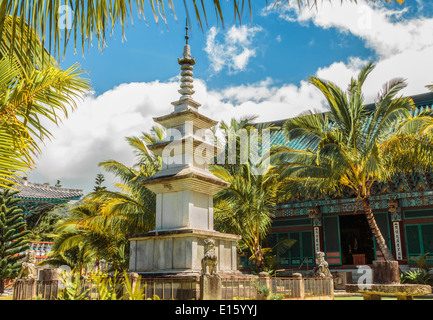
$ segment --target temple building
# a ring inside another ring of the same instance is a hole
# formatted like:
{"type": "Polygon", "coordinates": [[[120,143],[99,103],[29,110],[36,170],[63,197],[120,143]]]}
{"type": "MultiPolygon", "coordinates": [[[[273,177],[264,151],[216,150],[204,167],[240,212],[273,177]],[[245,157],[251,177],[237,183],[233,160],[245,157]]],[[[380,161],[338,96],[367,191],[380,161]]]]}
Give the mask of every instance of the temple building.
{"type": "MultiPolygon", "coordinates": [[[[20,192],[13,197],[22,199],[17,205],[23,210],[24,219],[28,218],[33,215],[39,215],[45,212],[53,209],[57,206],[71,201],[78,200],[83,196],[83,190],[79,189],[72,189],[52,186],[48,183],[39,183],[31,182],[25,178],[23,179],[12,187],[20,191],[20,192]]],[[[51,249],[53,242],[41,241],[32,241],[30,244],[30,249],[36,253],[36,261],[39,262],[47,258],[48,253],[51,249]]]]}
{"type": "MultiPolygon", "coordinates": [[[[369,265],[373,260],[383,260],[382,253],[377,246],[361,207],[355,212],[356,199],[349,197],[316,199],[304,198],[281,203],[276,207],[276,216],[273,220],[271,231],[268,236],[266,247],[271,247],[281,239],[288,238],[297,240],[287,253],[277,257],[279,269],[296,269],[314,265],[314,252],[323,251],[330,267],[335,269],[354,268],[358,265],[369,265]]],[[[400,174],[387,183],[376,183],[374,193],[371,199],[371,203],[376,221],[394,257],[401,264],[407,264],[408,259],[429,253],[433,260],[433,176],[431,170],[420,173],[400,174]]],[[[433,92],[412,96],[416,106],[415,115],[426,109],[431,109],[433,102],[433,92]]],[[[271,145],[285,144],[292,147],[291,143],[287,143],[281,130],[271,133],[271,145]]],[[[275,126],[282,126],[285,120],[274,122],[275,126]]],[[[248,265],[247,259],[242,264],[248,265]]]]}
{"type": "Polygon", "coordinates": [[[72,189],[52,186],[48,183],[39,183],[31,182],[24,178],[24,179],[12,187],[20,191],[20,192],[14,196],[23,200],[18,204],[23,210],[24,217],[26,218],[33,214],[37,214],[52,209],[56,206],[62,204],[75,200],[79,200],[83,195],[83,190],[79,189],[72,189]]]}

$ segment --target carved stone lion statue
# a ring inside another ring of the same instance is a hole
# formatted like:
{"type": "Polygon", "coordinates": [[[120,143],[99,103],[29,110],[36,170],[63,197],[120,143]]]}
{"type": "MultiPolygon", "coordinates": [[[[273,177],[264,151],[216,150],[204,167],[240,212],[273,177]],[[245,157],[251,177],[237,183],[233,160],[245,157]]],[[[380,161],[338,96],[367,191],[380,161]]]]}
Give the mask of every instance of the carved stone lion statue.
{"type": "Polygon", "coordinates": [[[20,273],[19,273],[17,278],[20,279],[28,279],[26,280],[36,279],[36,269],[35,265],[36,259],[36,254],[34,251],[30,250],[26,252],[27,261],[23,262],[21,268],[20,273]]]}
{"type": "Polygon", "coordinates": [[[205,251],[203,259],[201,261],[202,269],[202,273],[204,274],[208,274],[212,275],[216,274],[217,261],[217,257],[215,251],[215,244],[214,240],[210,239],[205,239],[204,244],[204,251],[205,251]]]}
{"type": "Polygon", "coordinates": [[[325,255],[324,252],[316,252],[316,263],[315,267],[313,271],[315,277],[324,278],[332,278],[332,275],[329,269],[329,267],[328,262],[324,259],[325,255]]]}

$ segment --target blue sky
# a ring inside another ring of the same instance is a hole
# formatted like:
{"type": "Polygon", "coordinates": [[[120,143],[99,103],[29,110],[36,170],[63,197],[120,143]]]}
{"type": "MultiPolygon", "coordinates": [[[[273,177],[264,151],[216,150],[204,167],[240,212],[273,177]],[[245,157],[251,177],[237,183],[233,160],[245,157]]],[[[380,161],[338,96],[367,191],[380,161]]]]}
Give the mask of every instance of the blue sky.
{"type": "MultiPolygon", "coordinates": [[[[234,22],[231,2],[222,1],[225,17],[225,27],[214,18],[212,6],[208,7],[209,24],[201,30],[194,16],[190,16],[192,25],[189,42],[197,62],[195,77],[205,80],[207,85],[214,89],[221,89],[231,85],[238,85],[261,81],[269,76],[279,83],[297,83],[313,73],[319,68],[354,55],[364,58],[374,58],[375,52],[365,47],[361,39],[349,33],[341,33],[337,28],[325,29],[312,25],[301,25],[278,17],[278,11],[264,15],[265,2],[254,2],[252,22],[248,11],[243,15],[242,23],[234,22]],[[256,52],[245,69],[237,71],[225,68],[220,72],[211,72],[209,55],[206,51],[206,42],[211,28],[218,26],[217,42],[224,42],[224,36],[234,25],[239,28],[258,29],[249,37],[256,52]]],[[[65,67],[78,62],[88,71],[96,94],[100,94],[122,83],[159,80],[166,81],[178,74],[177,58],[181,54],[184,41],[185,12],[183,6],[175,7],[177,20],[175,20],[171,12],[167,12],[168,25],[161,21],[157,24],[151,16],[147,16],[147,23],[133,14],[134,24],[127,27],[126,38],[123,42],[119,25],[114,34],[107,42],[107,46],[102,52],[98,50],[96,41],[91,48],[85,47],[84,58],[80,46],[75,54],[71,45],[61,66],[65,67]]]]}
{"type": "MultiPolygon", "coordinates": [[[[401,93],[409,95],[427,92],[425,85],[433,83],[433,1],[409,0],[403,5],[361,0],[356,4],[349,2],[342,4],[338,1],[320,3],[318,10],[285,6],[274,9],[265,8],[265,1],[253,1],[253,23],[247,13],[241,23],[233,23],[233,14],[230,2],[223,1],[225,14],[225,28],[216,23],[212,6],[208,8],[209,23],[201,31],[191,13],[192,29],[189,42],[196,62],[194,70],[195,99],[203,105],[200,111],[216,120],[227,120],[253,114],[259,116],[258,121],[269,121],[290,118],[306,110],[327,108],[325,102],[319,91],[305,81],[311,75],[333,81],[344,88],[368,61],[375,61],[376,67],[364,85],[365,102],[372,102],[384,83],[395,77],[407,78],[408,87],[401,93]]],[[[176,2],[177,22],[168,10],[168,26],[161,21],[157,25],[147,12],[147,23],[133,15],[134,25],[129,25],[126,31],[127,40],[123,41],[118,27],[103,52],[98,51],[96,42],[82,54],[80,47],[75,55],[71,45],[61,66],[65,68],[78,61],[89,73],[93,90],[79,105],[78,109],[58,127],[50,128],[55,138],[47,142],[36,168],[30,175],[32,181],[55,183],[58,178],[64,187],[84,189],[86,193],[92,190],[96,173],[103,171],[97,166],[100,161],[114,159],[129,165],[134,163],[134,156],[124,140],[126,136],[139,135],[143,131],[148,131],[154,123],[152,118],[172,112],[171,102],[178,99],[180,69],[177,60],[183,52],[185,29],[185,12],[181,2],[176,2]]],[[[112,178],[106,173],[107,185],[111,188],[112,178]]]]}

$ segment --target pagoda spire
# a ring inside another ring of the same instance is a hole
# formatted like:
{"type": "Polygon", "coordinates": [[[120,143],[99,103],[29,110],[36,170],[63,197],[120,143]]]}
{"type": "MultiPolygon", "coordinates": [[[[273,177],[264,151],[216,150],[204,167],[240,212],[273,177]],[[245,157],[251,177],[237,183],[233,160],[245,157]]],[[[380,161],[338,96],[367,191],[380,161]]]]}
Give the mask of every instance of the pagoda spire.
{"type": "Polygon", "coordinates": [[[196,92],[193,89],[193,67],[195,64],[195,58],[191,54],[191,50],[190,46],[188,42],[189,38],[188,33],[188,25],[185,26],[186,32],[185,38],[186,42],[183,51],[182,57],[178,58],[178,62],[181,67],[181,79],[180,90],[177,91],[181,94],[181,96],[178,101],[172,102],[175,107],[175,112],[183,110],[189,107],[199,108],[200,104],[192,99],[192,95],[196,92]]]}

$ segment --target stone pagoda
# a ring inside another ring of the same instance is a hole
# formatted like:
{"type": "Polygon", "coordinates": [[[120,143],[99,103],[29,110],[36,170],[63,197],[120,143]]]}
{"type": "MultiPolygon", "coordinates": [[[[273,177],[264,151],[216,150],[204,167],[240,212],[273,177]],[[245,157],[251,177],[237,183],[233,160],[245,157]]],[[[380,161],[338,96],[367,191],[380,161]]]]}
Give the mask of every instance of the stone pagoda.
{"type": "Polygon", "coordinates": [[[151,151],[161,156],[163,160],[162,169],[155,175],[142,181],[141,183],[156,194],[156,229],[146,233],[130,235],[130,271],[150,276],[173,275],[200,275],[202,271],[202,262],[210,255],[217,256],[216,273],[237,273],[237,259],[236,242],[241,236],[221,233],[214,230],[213,221],[213,196],[223,189],[228,187],[228,183],[214,176],[208,169],[209,160],[217,155],[218,148],[206,138],[205,131],[215,126],[218,122],[200,114],[198,110],[201,105],[193,99],[193,67],[195,63],[188,41],[188,28],[186,28],[186,41],[182,57],[178,60],[181,70],[180,99],[172,103],[175,109],[172,113],[154,118],[154,121],[167,128],[167,137],[160,142],[148,146],[151,151]],[[214,244],[210,248],[209,243],[214,244]]]}

